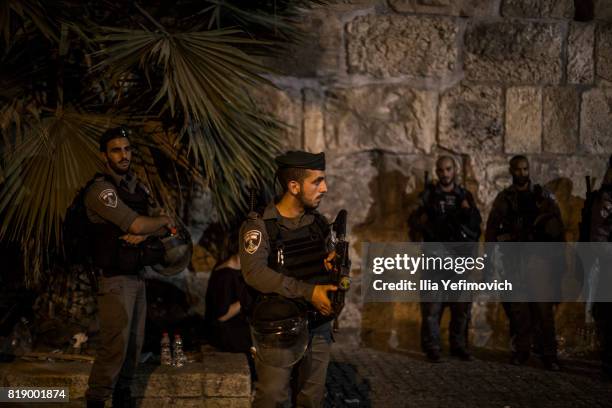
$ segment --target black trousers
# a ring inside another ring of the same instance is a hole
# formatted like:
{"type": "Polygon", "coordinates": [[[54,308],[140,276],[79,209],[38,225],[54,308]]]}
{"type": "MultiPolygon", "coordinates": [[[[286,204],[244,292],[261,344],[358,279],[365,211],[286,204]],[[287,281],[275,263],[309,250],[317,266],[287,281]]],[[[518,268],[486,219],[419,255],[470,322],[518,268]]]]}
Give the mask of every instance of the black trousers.
{"type": "Polygon", "coordinates": [[[471,302],[421,302],[420,306],[422,319],[421,330],[421,345],[424,352],[434,350],[438,351],[441,349],[440,328],[440,323],[445,307],[450,307],[451,317],[449,328],[449,342],[451,350],[467,350],[467,336],[471,307],[471,302]]]}
{"type": "Polygon", "coordinates": [[[556,358],[557,354],[557,346],[554,313],[554,303],[544,302],[518,302],[514,303],[504,303],[503,306],[509,320],[509,327],[512,353],[527,359],[531,351],[533,345],[536,350],[540,352],[543,357],[556,358]]]}
{"type": "Polygon", "coordinates": [[[602,367],[604,372],[612,376],[612,303],[608,302],[604,303],[600,302],[593,305],[593,316],[596,320],[598,333],[600,339],[601,351],[602,367]]]}

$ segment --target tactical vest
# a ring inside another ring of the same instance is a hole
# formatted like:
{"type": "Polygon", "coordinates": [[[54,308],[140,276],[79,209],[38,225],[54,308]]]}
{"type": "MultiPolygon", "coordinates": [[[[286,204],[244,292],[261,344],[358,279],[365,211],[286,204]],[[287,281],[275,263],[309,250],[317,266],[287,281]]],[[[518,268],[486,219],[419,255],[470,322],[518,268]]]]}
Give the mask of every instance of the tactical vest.
{"type": "MultiPolygon", "coordinates": [[[[105,276],[124,275],[137,274],[143,266],[140,260],[141,247],[130,245],[118,238],[126,234],[121,228],[109,222],[104,223],[90,223],[92,242],[93,265],[102,270],[105,276]]],[[[108,175],[97,174],[95,178],[106,180],[114,185],[119,199],[138,214],[142,216],[148,215],[149,201],[149,195],[139,183],[133,193],[116,185],[114,179],[108,175]]]]}
{"type": "Polygon", "coordinates": [[[310,224],[291,230],[281,229],[276,220],[272,219],[264,220],[270,243],[270,254],[268,260],[268,266],[280,273],[298,280],[314,284],[330,284],[329,275],[324,266],[324,260],[327,256],[326,239],[331,229],[323,216],[314,212],[314,221],[310,224]]]}
{"type": "Polygon", "coordinates": [[[457,186],[452,191],[447,193],[440,190],[434,185],[429,185],[426,189],[423,196],[423,202],[428,219],[428,223],[426,228],[424,228],[423,237],[426,242],[462,242],[477,241],[480,234],[479,228],[474,230],[469,224],[470,220],[470,215],[461,210],[461,203],[468,198],[470,207],[475,208],[475,204],[463,187],[457,186]]]}
{"type": "Polygon", "coordinates": [[[446,193],[438,190],[435,185],[430,185],[425,191],[425,195],[423,198],[426,208],[429,217],[438,218],[447,216],[455,211],[460,207],[461,203],[466,196],[464,189],[456,186],[452,192],[446,193]],[[446,200],[447,196],[454,196],[454,203],[447,203],[448,205],[441,204],[446,200]]]}
{"type": "Polygon", "coordinates": [[[529,196],[526,203],[529,208],[520,208],[519,197],[520,192],[508,189],[502,191],[502,195],[508,206],[508,211],[501,223],[498,235],[507,234],[511,234],[515,237],[515,241],[524,242],[534,241],[533,230],[534,223],[538,214],[536,203],[536,198],[533,189],[527,192],[521,192],[529,196]]]}

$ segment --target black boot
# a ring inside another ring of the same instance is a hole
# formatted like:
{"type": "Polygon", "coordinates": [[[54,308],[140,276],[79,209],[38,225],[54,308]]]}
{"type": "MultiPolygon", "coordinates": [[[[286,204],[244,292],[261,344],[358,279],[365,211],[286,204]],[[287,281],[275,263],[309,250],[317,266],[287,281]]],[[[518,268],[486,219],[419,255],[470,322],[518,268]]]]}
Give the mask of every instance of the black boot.
{"type": "Polygon", "coordinates": [[[122,389],[117,389],[113,392],[112,401],[112,408],[134,408],[135,406],[131,394],[130,388],[120,388],[122,389]]]}
{"type": "Polygon", "coordinates": [[[103,401],[91,400],[87,400],[86,403],[86,407],[89,408],[104,408],[105,404],[105,402],[103,401]]]}

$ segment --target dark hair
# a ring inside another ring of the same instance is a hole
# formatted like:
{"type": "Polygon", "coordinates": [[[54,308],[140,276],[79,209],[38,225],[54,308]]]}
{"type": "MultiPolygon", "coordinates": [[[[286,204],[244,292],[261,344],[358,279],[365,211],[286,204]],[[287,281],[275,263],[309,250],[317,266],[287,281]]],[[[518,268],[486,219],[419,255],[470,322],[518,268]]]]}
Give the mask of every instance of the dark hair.
{"type": "Polygon", "coordinates": [[[233,228],[227,237],[226,248],[226,254],[225,258],[227,259],[235,254],[239,252],[240,239],[239,232],[239,227],[235,227],[237,228],[233,228]]]}
{"type": "Polygon", "coordinates": [[[457,165],[454,158],[452,156],[448,155],[440,155],[436,161],[436,166],[443,161],[447,160],[451,162],[453,166],[453,168],[457,169],[457,165]]]}
{"type": "Polygon", "coordinates": [[[108,142],[114,139],[121,138],[127,138],[129,141],[129,130],[125,127],[117,127],[109,129],[103,133],[101,137],[99,146],[100,152],[106,152],[108,142]]]}
{"type": "Polygon", "coordinates": [[[277,171],[277,175],[279,182],[280,182],[284,192],[288,191],[288,184],[292,181],[296,181],[301,184],[304,180],[308,174],[308,170],[303,168],[282,168],[277,171]]]}
{"type": "Polygon", "coordinates": [[[509,162],[510,167],[514,167],[515,166],[517,162],[522,161],[529,163],[529,162],[526,156],[520,155],[516,155],[512,157],[509,162]]]}

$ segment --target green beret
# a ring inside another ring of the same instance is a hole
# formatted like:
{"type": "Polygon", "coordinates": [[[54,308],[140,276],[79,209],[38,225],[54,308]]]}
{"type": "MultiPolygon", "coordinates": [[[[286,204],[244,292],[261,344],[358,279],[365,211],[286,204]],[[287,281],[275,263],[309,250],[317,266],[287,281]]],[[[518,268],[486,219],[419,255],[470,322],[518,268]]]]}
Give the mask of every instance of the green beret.
{"type": "Polygon", "coordinates": [[[300,168],[312,170],[318,170],[325,171],[325,156],[324,152],[316,154],[303,151],[289,151],[284,154],[279,156],[275,160],[279,169],[288,168],[300,168]]]}

